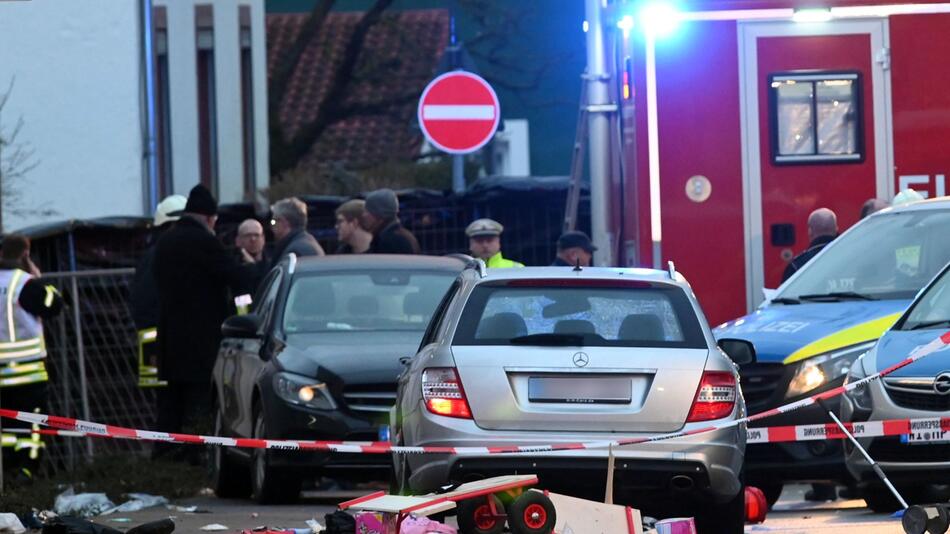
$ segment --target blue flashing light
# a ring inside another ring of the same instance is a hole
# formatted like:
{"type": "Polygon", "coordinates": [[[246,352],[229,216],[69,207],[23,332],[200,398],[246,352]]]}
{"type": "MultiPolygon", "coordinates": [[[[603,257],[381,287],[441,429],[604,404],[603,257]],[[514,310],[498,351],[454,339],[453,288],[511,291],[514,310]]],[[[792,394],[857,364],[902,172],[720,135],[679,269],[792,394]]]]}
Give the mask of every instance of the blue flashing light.
{"type": "Polygon", "coordinates": [[[625,40],[629,38],[630,32],[634,26],[634,18],[630,15],[626,15],[618,20],[616,24],[618,28],[622,30],[623,36],[625,40]]]}
{"type": "Polygon", "coordinates": [[[586,33],[589,31],[589,22],[586,20],[584,20],[582,26],[583,32],[586,33]]]}
{"type": "Polygon", "coordinates": [[[646,5],[640,10],[639,18],[644,31],[651,34],[655,37],[662,37],[672,34],[678,26],[680,21],[680,15],[676,8],[670,3],[657,1],[646,5]]]}

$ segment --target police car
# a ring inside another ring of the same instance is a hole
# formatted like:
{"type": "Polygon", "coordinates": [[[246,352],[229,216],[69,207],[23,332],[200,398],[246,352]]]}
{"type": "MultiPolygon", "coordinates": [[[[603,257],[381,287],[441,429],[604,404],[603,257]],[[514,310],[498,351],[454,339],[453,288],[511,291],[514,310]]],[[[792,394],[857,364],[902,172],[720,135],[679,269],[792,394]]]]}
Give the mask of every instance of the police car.
{"type": "MultiPolygon", "coordinates": [[[[950,198],[945,197],[881,211],[861,221],[835,240],[780,287],[771,298],[753,313],[718,326],[713,333],[720,338],[738,338],[750,341],[756,346],[757,363],[741,368],[741,385],[750,414],[755,414],[841,385],[855,360],[873,346],[876,340],[895,323],[921,288],[950,260],[950,198]]],[[[747,482],[762,488],[771,502],[776,501],[786,480],[850,480],[844,468],[842,445],[838,440],[761,444],[749,448],[747,456],[747,482]]],[[[768,426],[828,423],[828,417],[818,406],[759,421],[752,426],[768,426]]],[[[832,403],[837,410],[838,399],[832,403]]]]}

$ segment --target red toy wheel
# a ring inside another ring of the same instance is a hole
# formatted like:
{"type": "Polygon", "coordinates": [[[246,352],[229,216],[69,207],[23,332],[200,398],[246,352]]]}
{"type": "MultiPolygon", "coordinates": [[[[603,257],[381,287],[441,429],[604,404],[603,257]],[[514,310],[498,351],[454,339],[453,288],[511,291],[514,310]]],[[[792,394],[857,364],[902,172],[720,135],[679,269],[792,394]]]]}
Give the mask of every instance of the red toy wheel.
{"type": "Polygon", "coordinates": [[[553,504],[549,498],[539,491],[528,491],[516,499],[510,506],[508,521],[512,534],[551,534],[556,524],[556,512],[553,504]]]}
{"type": "Polygon", "coordinates": [[[465,500],[458,503],[457,518],[460,534],[500,534],[504,532],[505,519],[504,515],[504,507],[498,498],[492,495],[495,511],[494,515],[485,497],[465,500]]]}

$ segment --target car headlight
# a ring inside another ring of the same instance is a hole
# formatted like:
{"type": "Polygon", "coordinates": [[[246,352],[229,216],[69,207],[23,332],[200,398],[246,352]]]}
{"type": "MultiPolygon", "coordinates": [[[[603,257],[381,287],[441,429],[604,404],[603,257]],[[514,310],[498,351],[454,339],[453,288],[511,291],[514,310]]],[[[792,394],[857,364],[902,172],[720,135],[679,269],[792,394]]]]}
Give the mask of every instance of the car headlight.
{"type": "MultiPolygon", "coordinates": [[[[858,409],[873,410],[873,404],[869,385],[864,383],[847,392],[847,395],[858,409]]],[[[853,364],[845,381],[845,385],[866,378],[867,374],[864,368],[863,361],[866,355],[861,355],[853,364]]]]}
{"type": "Polygon", "coordinates": [[[795,397],[816,389],[836,379],[848,374],[855,360],[873,346],[874,341],[848,347],[809,358],[799,363],[799,366],[789,385],[786,398],[795,397]]]}
{"type": "Polygon", "coordinates": [[[294,405],[323,410],[332,410],[337,408],[325,384],[303,376],[283,372],[275,375],[273,379],[274,389],[280,398],[289,403],[294,405]]]}

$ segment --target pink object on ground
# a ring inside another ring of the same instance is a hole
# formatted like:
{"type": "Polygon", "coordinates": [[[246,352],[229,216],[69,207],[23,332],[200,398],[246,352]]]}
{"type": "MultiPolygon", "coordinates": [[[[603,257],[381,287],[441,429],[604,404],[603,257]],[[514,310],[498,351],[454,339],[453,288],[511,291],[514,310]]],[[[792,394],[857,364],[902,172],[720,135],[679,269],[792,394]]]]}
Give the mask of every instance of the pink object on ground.
{"type": "Polygon", "coordinates": [[[410,516],[403,521],[401,528],[401,534],[457,534],[457,529],[451,526],[423,517],[414,517],[410,516]]]}
{"type": "Polygon", "coordinates": [[[655,526],[657,534],[697,534],[695,524],[693,518],[672,518],[662,520],[656,523],[655,526]]]}

